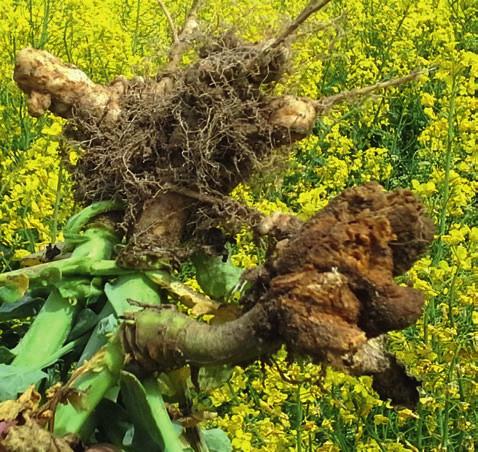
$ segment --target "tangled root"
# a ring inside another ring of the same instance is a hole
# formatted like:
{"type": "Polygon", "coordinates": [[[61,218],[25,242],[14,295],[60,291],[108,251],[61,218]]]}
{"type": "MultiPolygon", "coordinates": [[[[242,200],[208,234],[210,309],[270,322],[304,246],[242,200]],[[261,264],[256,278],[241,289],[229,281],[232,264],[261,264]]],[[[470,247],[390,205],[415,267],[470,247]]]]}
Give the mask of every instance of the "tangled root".
{"type": "Polygon", "coordinates": [[[280,79],[286,70],[288,59],[288,48],[280,47],[266,50],[260,45],[244,43],[233,35],[228,34],[204,45],[199,51],[199,61],[186,68],[162,75],[159,82],[139,80],[127,82],[121,105],[121,115],[113,125],[106,121],[100,121],[94,116],[77,115],[66,130],[66,134],[84,144],[85,150],[76,167],[72,169],[77,188],[76,195],[82,201],[91,202],[103,199],[120,198],[130,207],[125,220],[126,229],[130,231],[144,209],[145,201],[156,199],[167,192],[193,192],[197,195],[185,207],[188,225],[207,224],[211,216],[215,225],[221,222],[221,210],[223,221],[244,217],[243,212],[238,212],[221,200],[238,184],[247,180],[252,172],[267,162],[273,150],[306,135],[315,117],[315,112],[305,111],[310,116],[297,122],[293,129],[293,114],[287,112],[288,99],[274,100],[269,96],[274,83],[280,79]],[[202,202],[205,197],[220,199],[219,203],[202,202]]]}

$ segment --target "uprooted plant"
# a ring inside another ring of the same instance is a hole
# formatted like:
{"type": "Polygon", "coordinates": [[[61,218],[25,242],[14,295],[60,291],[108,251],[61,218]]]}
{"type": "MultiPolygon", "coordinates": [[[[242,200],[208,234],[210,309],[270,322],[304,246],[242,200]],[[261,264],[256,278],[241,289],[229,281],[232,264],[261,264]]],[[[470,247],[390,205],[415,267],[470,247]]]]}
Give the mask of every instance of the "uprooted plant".
{"type": "Polygon", "coordinates": [[[118,78],[108,86],[95,85],[84,73],[42,50],[24,49],[18,55],[13,79],[27,95],[30,114],[37,116],[50,111],[69,120],[63,134],[84,147],[78,164],[71,168],[78,200],[92,205],[69,220],[64,232],[65,242],[60,254],[47,262],[0,275],[0,297],[4,304],[0,315],[16,312],[31,314],[36,297],[48,296],[30,328],[1,369],[2,399],[13,399],[30,384],[38,384],[47,375],[42,371],[67,354],[77,357],[78,368],[71,364],[65,384],[51,388],[42,403],[32,390],[0,407],[1,437],[5,450],[21,450],[40,430],[45,446],[55,443],[62,451],[82,447],[77,440],[57,438],[71,433],[87,441],[96,432],[111,444],[131,450],[207,450],[207,442],[222,440],[227,451],[227,439],[218,431],[204,431],[170,421],[157,380],[159,372],[168,379],[185,417],[191,409],[188,393],[189,370],[192,376],[225,365],[244,364],[259,358],[265,358],[285,344],[289,351],[323,361],[355,374],[374,374],[377,390],[397,403],[411,404],[416,397],[415,386],[383,346],[383,333],[410,325],[419,317],[423,298],[417,290],[397,285],[393,278],[406,272],[432,241],[433,227],[419,202],[405,189],[387,193],[376,183],[346,190],[306,223],[287,215],[265,217],[229,198],[230,192],[268,162],[274,153],[286,153],[291,144],[311,134],[316,117],[337,103],[411,80],[417,74],[317,100],[274,95],[274,87],[287,73],[293,34],[309,16],[327,4],[327,0],[312,2],[276,39],[251,44],[230,33],[217,36],[202,35],[196,19],[199,2],[195,1],[181,32],[172,27],[173,41],[169,62],[154,80],[118,78]],[[222,260],[224,235],[246,225],[268,239],[267,259],[261,267],[245,273],[222,260]],[[217,313],[230,291],[240,285],[242,313],[235,319],[219,325],[211,325],[180,312],[170,305],[179,301],[197,314],[217,313]],[[191,258],[195,266],[197,279],[206,295],[197,293],[174,278],[174,271],[191,258]],[[181,66],[181,55],[191,47],[198,51],[193,64],[181,66]],[[134,425],[134,434],[127,448],[124,443],[124,425],[134,425]],[[122,420],[114,430],[104,419],[110,415],[122,420]],[[41,429],[46,426],[55,436],[41,429]]]}

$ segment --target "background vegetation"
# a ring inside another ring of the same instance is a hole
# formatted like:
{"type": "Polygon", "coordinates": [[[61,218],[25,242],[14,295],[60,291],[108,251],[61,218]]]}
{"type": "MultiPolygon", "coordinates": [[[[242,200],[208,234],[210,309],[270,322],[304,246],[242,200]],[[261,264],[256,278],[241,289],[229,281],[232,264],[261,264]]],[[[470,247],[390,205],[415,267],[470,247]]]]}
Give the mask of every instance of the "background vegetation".
{"type": "MultiPolygon", "coordinates": [[[[284,352],[277,356],[275,365],[252,365],[246,370],[237,369],[226,387],[196,396],[199,406],[219,414],[211,422],[227,430],[237,450],[473,450],[478,440],[478,317],[477,306],[478,213],[476,207],[478,152],[478,54],[478,4],[472,0],[335,0],[307,25],[294,46],[295,59],[286,90],[295,94],[318,97],[404,74],[421,67],[431,71],[413,84],[355,104],[336,108],[317,122],[315,134],[298,145],[286,165],[258,177],[250,186],[241,186],[234,195],[265,212],[282,211],[296,213],[305,218],[325,205],[330,197],[349,186],[376,179],[387,188],[408,187],[423,198],[438,227],[431,255],[419,262],[402,282],[413,285],[426,293],[427,303],[422,320],[413,328],[392,335],[392,347],[422,385],[419,409],[393,409],[374,395],[368,377],[357,379],[304,362],[289,364],[284,352]]],[[[75,211],[68,174],[60,163],[60,153],[74,162],[78,153],[60,141],[62,121],[55,117],[29,118],[21,95],[12,80],[15,53],[26,45],[45,49],[80,67],[97,82],[108,82],[118,75],[155,74],[170,44],[166,21],[156,0],[2,0],[0,14],[0,271],[15,267],[15,259],[61,239],[61,224],[75,211]]],[[[232,28],[252,40],[274,32],[305,5],[303,0],[210,0],[201,17],[211,29],[232,28]]],[[[238,236],[235,262],[248,268],[258,263],[258,253],[246,232],[238,236]]],[[[179,18],[185,14],[188,4],[170,1],[168,7],[179,18]]],[[[12,341],[12,325],[0,325],[0,343],[12,341]]]]}

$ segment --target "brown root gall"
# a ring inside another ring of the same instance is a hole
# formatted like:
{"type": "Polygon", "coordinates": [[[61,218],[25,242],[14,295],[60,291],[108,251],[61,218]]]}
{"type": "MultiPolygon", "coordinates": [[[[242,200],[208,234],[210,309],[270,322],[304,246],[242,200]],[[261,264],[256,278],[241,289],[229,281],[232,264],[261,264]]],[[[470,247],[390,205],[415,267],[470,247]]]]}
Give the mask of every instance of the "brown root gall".
{"type": "Polygon", "coordinates": [[[260,284],[267,287],[267,292],[263,297],[271,312],[275,312],[278,332],[290,347],[299,351],[319,358],[328,353],[334,355],[355,350],[369,338],[391,330],[402,329],[416,321],[421,312],[424,297],[417,290],[397,285],[392,278],[406,269],[423,253],[433,237],[433,224],[424,216],[423,207],[408,191],[402,190],[387,193],[377,184],[368,184],[361,187],[349,189],[330,202],[329,206],[309,220],[289,239],[279,243],[271,259],[266,265],[269,281],[262,275],[260,284]]]}

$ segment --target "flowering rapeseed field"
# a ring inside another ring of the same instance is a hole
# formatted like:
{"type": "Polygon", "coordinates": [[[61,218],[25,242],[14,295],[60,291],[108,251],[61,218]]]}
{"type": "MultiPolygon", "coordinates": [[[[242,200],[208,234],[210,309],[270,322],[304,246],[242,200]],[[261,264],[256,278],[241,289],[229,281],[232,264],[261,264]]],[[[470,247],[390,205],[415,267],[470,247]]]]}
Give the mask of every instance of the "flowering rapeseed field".
{"type": "MultiPolygon", "coordinates": [[[[200,407],[219,413],[211,422],[226,429],[238,451],[327,450],[473,450],[478,441],[478,317],[477,306],[478,212],[476,207],[478,152],[478,4],[472,0],[335,0],[303,28],[294,46],[294,64],[287,85],[277,89],[316,98],[423,69],[424,73],[418,81],[350,105],[339,106],[318,121],[313,135],[300,143],[280,169],[236,190],[235,196],[266,213],[276,211],[293,212],[306,219],[346,187],[375,179],[387,188],[408,187],[422,197],[438,228],[431,254],[417,263],[402,282],[424,291],[427,301],[422,319],[414,327],[391,335],[392,347],[411,374],[422,382],[418,410],[396,409],[378,399],[368,377],[354,378],[300,360],[290,364],[284,351],[278,354],[275,365],[253,365],[244,370],[237,368],[228,385],[197,398],[200,407]]],[[[61,226],[75,209],[69,176],[59,157],[75,162],[77,153],[60,139],[62,121],[52,116],[32,120],[12,79],[15,53],[25,46],[45,49],[84,70],[94,81],[105,82],[119,75],[154,74],[165,57],[170,41],[166,20],[156,0],[2,0],[0,14],[0,271],[9,269],[16,258],[61,238],[61,226]]],[[[202,15],[205,26],[218,30],[231,28],[250,39],[271,35],[304,7],[304,0],[210,0],[202,15]]],[[[258,264],[258,253],[246,231],[238,236],[235,262],[247,268],[258,264]]],[[[188,8],[183,2],[170,2],[169,8],[180,21],[188,8]]]]}

